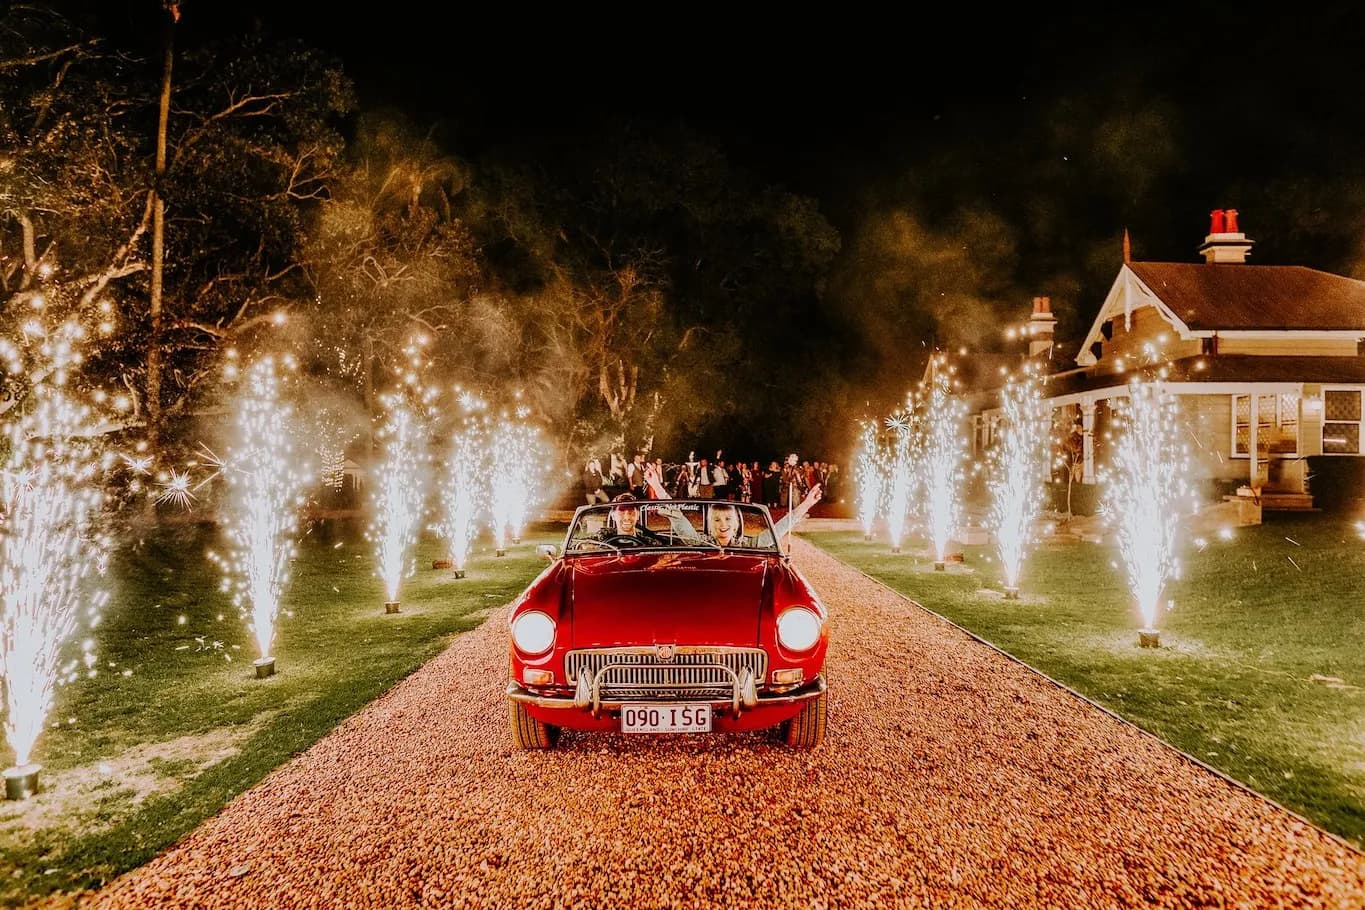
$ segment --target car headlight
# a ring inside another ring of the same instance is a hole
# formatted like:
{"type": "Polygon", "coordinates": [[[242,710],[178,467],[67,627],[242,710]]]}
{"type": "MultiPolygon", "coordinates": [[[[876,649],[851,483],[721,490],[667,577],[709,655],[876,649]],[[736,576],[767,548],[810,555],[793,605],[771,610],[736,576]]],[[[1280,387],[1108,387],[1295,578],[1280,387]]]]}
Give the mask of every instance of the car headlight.
{"type": "Polygon", "coordinates": [[[804,607],[794,607],[784,611],[777,620],[777,634],[779,642],[786,648],[796,651],[809,650],[818,642],[821,630],[821,621],[817,614],[804,607]]]}
{"type": "Polygon", "coordinates": [[[521,614],[513,623],[511,629],[512,638],[517,649],[529,655],[539,655],[549,650],[553,646],[555,631],[555,621],[545,613],[538,611],[531,611],[521,614]]]}

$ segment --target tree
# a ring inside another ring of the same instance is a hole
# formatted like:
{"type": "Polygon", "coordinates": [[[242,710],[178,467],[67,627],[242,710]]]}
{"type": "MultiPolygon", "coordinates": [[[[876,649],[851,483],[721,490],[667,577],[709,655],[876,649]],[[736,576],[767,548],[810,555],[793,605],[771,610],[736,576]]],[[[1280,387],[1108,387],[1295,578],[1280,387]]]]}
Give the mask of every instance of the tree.
{"type": "Polygon", "coordinates": [[[41,315],[50,322],[91,316],[105,327],[105,338],[86,366],[93,375],[126,388],[130,405],[127,423],[156,431],[155,418],[185,412],[223,347],[246,339],[252,330],[271,323],[307,289],[298,279],[295,253],[340,149],[342,140],[331,118],[350,110],[352,89],[337,69],[303,46],[274,44],[259,35],[192,50],[180,58],[174,106],[169,106],[171,46],[165,43],[158,90],[143,79],[144,64],[131,52],[88,37],[58,15],[28,7],[11,7],[0,28],[0,134],[4,141],[0,206],[0,316],[16,321],[41,301],[41,315]],[[164,235],[155,243],[150,235],[164,205],[164,235]]]}
{"type": "Polygon", "coordinates": [[[812,201],[762,184],[732,164],[713,142],[685,130],[648,130],[617,124],[582,135],[556,138],[518,150],[496,149],[477,179],[479,216],[471,218],[509,303],[536,301],[536,311],[524,314],[536,338],[560,365],[560,408],[577,416],[574,444],[586,447],[616,438],[629,450],[653,444],[672,448],[709,447],[696,437],[712,434],[728,446],[736,425],[759,422],[788,423],[803,401],[804,371],[784,371],[782,358],[800,359],[804,346],[838,338],[814,314],[825,273],[840,241],[812,201]],[[765,356],[772,346],[748,343],[759,333],[786,343],[777,363],[765,356]]]}
{"type": "Polygon", "coordinates": [[[377,413],[376,388],[404,367],[403,349],[418,335],[426,336],[428,355],[442,363],[442,380],[470,374],[459,363],[472,360],[470,346],[474,294],[480,283],[482,259],[478,244],[455,208],[455,200],[467,189],[467,166],[401,117],[385,114],[361,117],[349,153],[336,169],[326,198],[319,207],[317,224],[300,256],[310,290],[310,304],[302,310],[314,376],[327,377],[333,386],[362,397],[367,415],[377,413]]]}

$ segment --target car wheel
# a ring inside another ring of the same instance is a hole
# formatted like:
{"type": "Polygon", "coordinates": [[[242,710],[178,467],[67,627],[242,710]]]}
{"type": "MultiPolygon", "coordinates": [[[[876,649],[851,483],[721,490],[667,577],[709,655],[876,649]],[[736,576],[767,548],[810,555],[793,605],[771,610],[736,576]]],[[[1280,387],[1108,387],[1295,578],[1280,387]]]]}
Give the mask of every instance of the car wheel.
{"type": "Polygon", "coordinates": [[[559,737],[559,728],[545,723],[534,718],[522,703],[510,700],[510,724],[514,744],[520,749],[546,749],[554,746],[559,737]]]}
{"type": "Polygon", "coordinates": [[[781,732],[782,738],[786,745],[795,748],[812,748],[820,744],[824,737],[827,725],[828,701],[828,691],[805,703],[800,713],[782,725],[781,732]]]}

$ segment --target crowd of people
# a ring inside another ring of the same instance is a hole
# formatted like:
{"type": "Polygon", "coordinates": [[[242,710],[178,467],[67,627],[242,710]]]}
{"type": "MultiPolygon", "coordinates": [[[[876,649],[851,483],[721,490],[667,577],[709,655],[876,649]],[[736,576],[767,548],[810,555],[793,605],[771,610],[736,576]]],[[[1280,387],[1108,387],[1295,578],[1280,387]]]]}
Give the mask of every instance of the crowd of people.
{"type": "Polygon", "coordinates": [[[772,459],[765,469],[759,461],[727,461],[719,451],[714,459],[689,457],[685,462],[667,463],[659,456],[649,461],[644,452],[638,452],[627,462],[614,453],[610,455],[608,465],[604,466],[600,457],[592,456],[586,461],[583,471],[583,493],[588,504],[608,502],[622,493],[629,493],[637,499],[710,499],[762,504],[774,508],[784,508],[802,501],[810,490],[819,487],[826,501],[837,502],[841,480],[838,464],[802,461],[791,455],[781,463],[772,459]]]}

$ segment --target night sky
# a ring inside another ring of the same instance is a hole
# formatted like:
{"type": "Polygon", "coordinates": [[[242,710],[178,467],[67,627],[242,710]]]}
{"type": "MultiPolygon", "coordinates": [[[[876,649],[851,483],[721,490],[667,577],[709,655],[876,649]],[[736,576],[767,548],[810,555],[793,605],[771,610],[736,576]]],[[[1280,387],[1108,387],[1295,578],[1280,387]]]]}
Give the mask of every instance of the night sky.
{"type": "MultiPolygon", "coordinates": [[[[1356,255],[1358,185],[1365,167],[1365,16],[1354,3],[1261,6],[1235,3],[1092,5],[986,14],[975,5],[955,14],[945,7],[893,26],[886,11],[831,10],[823,15],[712,9],[529,13],[521,9],[440,14],[395,4],[392,15],[337,16],[333,4],[256,3],[258,21],[336,53],[358,85],[363,105],[388,105],[447,123],[465,149],[580,128],[612,115],[654,124],[684,123],[716,137],[735,159],[794,191],[819,197],[827,216],[849,237],[873,211],[906,206],[931,224],[949,225],[963,209],[987,208],[1005,218],[1025,250],[1018,268],[1022,290],[1048,293],[1039,282],[1069,258],[1076,271],[1097,242],[1120,250],[1117,239],[1129,227],[1137,259],[1193,260],[1212,207],[1239,207],[1247,231],[1258,243],[1255,260],[1347,269],[1356,255]]],[[[207,14],[187,0],[186,26],[207,14]]]]}
{"type": "MultiPolygon", "coordinates": [[[[1196,262],[1211,208],[1238,208],[1257,264],[1302,264],[1365,278],[1365,16],[1356,4],[1278,5],[1219,3],[1041,6],[988,15],[980,6],[895,11],[831,8],[799,14],[794,6],[759,10],[705,7],[529,10],[519,5],[435,12],[416,4],[375,5],[363,15],[336,13],[336,4],[286,3],[213,4],[186,0],[179,42],[255,27],[299,38],[336,55],[357,85],[363,108],[394,106],[421,122],[435,122],[460,156],[587,131],[621,118],[648,127],[685,126],[713,138],[731,160],[774,184],[815,198],[842,238],[842,251],[824,300],[830,318],[867,337],[869,363],[886,378],[866,399],[898,399],[933,345],[999,349],[1006,321],[1026,319],[1033,294],[1051,295],[1061,338],[1079,342],[1121,263],[1123,232],[1131,232],[1134,259],[1196,262]],[[895,266],[909,260],[914,266],[898,285],[895,266]]],[[[134,23],[146,3],[138,1],[111,15],[134,23]]]]}

